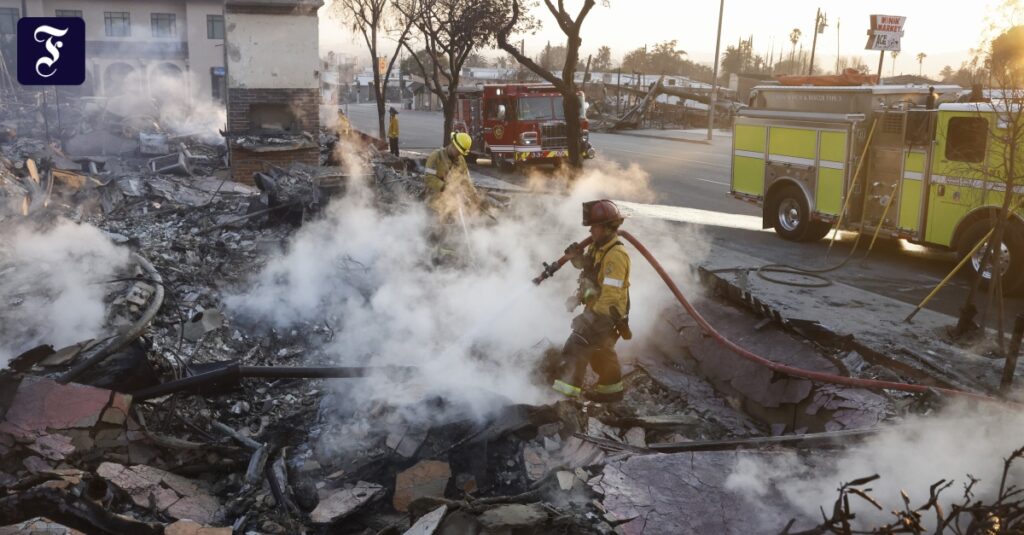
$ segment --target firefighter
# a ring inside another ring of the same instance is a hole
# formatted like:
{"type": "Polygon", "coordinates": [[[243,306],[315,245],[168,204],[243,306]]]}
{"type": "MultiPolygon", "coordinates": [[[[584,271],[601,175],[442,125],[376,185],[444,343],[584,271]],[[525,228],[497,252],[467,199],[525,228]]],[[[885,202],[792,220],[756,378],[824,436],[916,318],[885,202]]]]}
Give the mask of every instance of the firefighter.
{"type": "Polygon", "coordinates": [[[399,127],[398,112],[395,107],[390,107],[390,119],[388,131],[388,136],[390,151],[394,156],[399,156],[399,127]]]}
{"type": "Polygon", "coordinates": [[[551,385],[554,390],[573,398],[583,395],[589,399],[602,402],[620,401],[623,395],[621,369],[614,347],[619,338],[630,339],[632,335],[628,327],[630,259],[623,244],[618,238],[617,232],[624,219],[617,206],[611,200],[599,200],[583,203],[583,226],[589,226],[593,242],[584,253],[578,244],[572,244],[565,252],[576,254],[572,259],[573,266],[581,270],[578,290],[567,303],[567,308],[572,311],[582,304],[585,310],[573,319],[571,326],[572,330],[562,350],[562,375],[551,385]],[[583,393],[582,386],[588,364],[599,376],[595,390],[583,393]]]}
{"type": "Polygon", "coordinates": [[[456,132],[451,135],[449,144],[431,153],[426,160],[424,178],[428,196],[428,205],[438,216],[442,222],[452,221],[461,207],[465,215],[475,214],[481,208],[481,200],[477,191],[470,178],[465,156],[469,154],[472,143],[471,137],[466,132],[456,132]]]}
{"type": "Polygon", "coordinates": [[[930,86],[928,95],[926,101],[926,109],[931,110],[937,109],[939,96],[934,86],[930,86]]]}

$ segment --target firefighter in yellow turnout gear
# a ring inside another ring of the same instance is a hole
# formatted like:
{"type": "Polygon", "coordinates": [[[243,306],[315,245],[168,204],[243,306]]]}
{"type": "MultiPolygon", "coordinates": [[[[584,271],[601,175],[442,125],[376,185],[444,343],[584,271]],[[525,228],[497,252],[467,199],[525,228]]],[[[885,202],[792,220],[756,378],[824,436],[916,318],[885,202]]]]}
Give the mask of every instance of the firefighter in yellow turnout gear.
{"type": "Polygon", "coordinates": [[[457,218],[460,206],[465,217],[478,213],[481,203],[481,199],[470,178],[465,156],[469,153],[472,143],[471,137],[463,132],[452,133],[450,144],[431,153],[426,160],[424,180],[427,189],[428,205],[437,215],[441,222],[449,222],[457,218]]]}
{"type": "Polygon", "coordinates": [[[593,242],[584,253],[575,243],[566,252],[578,253],[572,259],[573,266],[581,270],[578,292],[566,303],[570,311],[582,304],[585,310],[571,321],[572,331],[562,350],[562,376],[553,382],[552,388],[570,397],[577,397],[581,395],[596,401],[617,401],[622,399],[623,389],[620,365],[614,347],[619,338],[629,339],[633,336],[628,328],[630,259],[623,244],[618,238],[617,231],[624,219],[615,204],[607,199],[583,203],[583,226],[589,226],[593,242]],[[600,377],[594,391],[583,392],[583,383],[588,363],[600,377]]]}

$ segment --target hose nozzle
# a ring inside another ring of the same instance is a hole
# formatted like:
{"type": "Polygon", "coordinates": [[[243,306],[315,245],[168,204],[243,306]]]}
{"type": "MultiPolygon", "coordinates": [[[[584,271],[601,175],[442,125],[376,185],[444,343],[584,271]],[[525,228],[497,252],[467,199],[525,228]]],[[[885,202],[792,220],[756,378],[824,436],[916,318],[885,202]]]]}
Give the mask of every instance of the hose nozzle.
{"type": "Polygon", "coordinates": [[[578,251],[584,250],[592,241],[592,237],[587,237],[573,247],[568,248],[563,256],[551,263],[544,262],[542,264],[544,268],[540,275],[532,280],[533,284],[538,285],[555,274],[565,263],[578,254],[578,251]]]}

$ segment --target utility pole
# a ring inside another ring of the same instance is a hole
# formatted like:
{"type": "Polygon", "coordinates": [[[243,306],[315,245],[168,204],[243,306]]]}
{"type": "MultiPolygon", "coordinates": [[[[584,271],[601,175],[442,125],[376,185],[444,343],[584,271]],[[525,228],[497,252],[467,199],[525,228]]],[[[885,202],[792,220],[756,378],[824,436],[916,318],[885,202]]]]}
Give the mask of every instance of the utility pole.
{"type": "Polygon", "coordinates": [[[712,86],[709,104],[707,139],[708,141],[712,140],[714,124],[715,109],[718,86],[718,71],[722,22],[724,10],[724,0],[720,0],[720,8],[719,12],[715,54],[714,58],[712,86]]]}
{"type": "Polygon", "coordinates": [[[816,42],[818,33],[822,30],[821,25],[821,11],[819,7],[816,13],[814,27],[814,34],[812,40],[812,47],[809,64],[808,75],[813,75],[814,60],[816,49],[816,42]]]}
{"type": "Polygon", "coordinates": [[[877,76],[878,77],[877,84],[882,86],[882,71],[883,63],[885,52],[883,49],[880,54],[878,65],[877,76]]]}
{"type": "Polygon", "coordinates": [[[621,92],[622,94],[621,85],[621,64],[617,71],[616,94],[616,116],[619,116],[620,114],[621,92]]]}
{"type": "Polygon", "coordinates": [[[840,19],[837,18],[836,24],[837,40],[837,47],[836,70],[837,75],[841,74],[840,71],[840,19]]]}

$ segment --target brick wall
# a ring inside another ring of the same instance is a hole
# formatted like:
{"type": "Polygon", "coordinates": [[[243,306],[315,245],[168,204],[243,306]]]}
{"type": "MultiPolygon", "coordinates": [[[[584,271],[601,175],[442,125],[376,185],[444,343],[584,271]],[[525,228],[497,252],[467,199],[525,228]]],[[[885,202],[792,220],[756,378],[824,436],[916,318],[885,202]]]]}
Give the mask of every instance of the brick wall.
{"type": "Polygon", "coordinates": [[[319,166],[319,149],[315,147],[295,150],[263,152],[253,152],[238,147],[231,144],[230,149],[231,177],[234,181],[251,185],[254,184],[253,174],[257,172],[264,172],[269,171],[268,164],[286,168],[294,162],[315,166],[319,166]]]}
{"type": "Polygon", "coordinates": [[[270,104],[286,104],[290,106],[297,119],[301,130],[308,132],[316,136],[319,130],[319,112],[320,96],[318,88],[308,89],[267,89],[245,88],[228,88],[227,107],[228,112],[227,123],[229,135],[240,135],[249,133],[250,124],[249,117],[250,105],[259,103],[270,104]]]}

